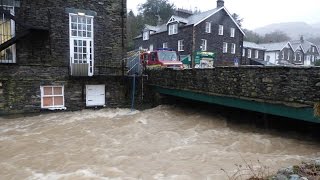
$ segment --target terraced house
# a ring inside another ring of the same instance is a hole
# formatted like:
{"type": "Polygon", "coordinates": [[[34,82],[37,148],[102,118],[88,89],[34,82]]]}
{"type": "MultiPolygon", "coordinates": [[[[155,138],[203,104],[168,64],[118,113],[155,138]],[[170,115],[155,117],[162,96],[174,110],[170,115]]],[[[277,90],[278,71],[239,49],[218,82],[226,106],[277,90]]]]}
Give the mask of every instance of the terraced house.
{"type": "Polygon", "coordinates": [[[216,58],[215,65],[228,65],[233,64],[235,56],[241,58],[243,43],[244,32],[225,7],[223,0],[217,0],[217,7],[211,10],[197,14],[193,14],[189,12],[178,10],[176,15],[174,15],[164,24],[156,26],[145,25],[140,36],[136,37],[134,40],[136,49],[140,48],[152,50],[159,48],[172,48],[180,53],[180,55],[192,55],[198,51],[207,51],[216,53],[216,58]]]}
{"type": "Polygon", "coordinates": [[[0,27],[0,114],[23,112],[38,112],[42,110],[68,109],[75,110],[93,106],[110,106],[121,103],[124,95],[123,90],[124,84],[122,80],[124,72],[123,61],[125,54],[125,36],[126,0],[115,1],[107,0],[30,0],[0,0],[0,7],[1,18],[0,27]]]}

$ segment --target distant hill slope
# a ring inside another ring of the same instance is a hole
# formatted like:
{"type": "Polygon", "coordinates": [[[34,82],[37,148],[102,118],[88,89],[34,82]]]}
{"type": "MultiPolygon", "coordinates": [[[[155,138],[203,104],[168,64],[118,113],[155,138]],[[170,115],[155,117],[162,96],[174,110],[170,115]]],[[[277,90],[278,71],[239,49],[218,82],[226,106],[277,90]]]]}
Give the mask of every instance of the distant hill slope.
{"type": "Polygon", "coordinates": [[[281,23],[271,24],[254,30],[255,32],[261,35],[275,31],[282,31],[286,33],[290,37],[293,39],[298,39],[302,34],[305,38],[320,37],[320,23],[315,24],[311,25],[304,22],[289,22],[287,23],[281,23]]]}

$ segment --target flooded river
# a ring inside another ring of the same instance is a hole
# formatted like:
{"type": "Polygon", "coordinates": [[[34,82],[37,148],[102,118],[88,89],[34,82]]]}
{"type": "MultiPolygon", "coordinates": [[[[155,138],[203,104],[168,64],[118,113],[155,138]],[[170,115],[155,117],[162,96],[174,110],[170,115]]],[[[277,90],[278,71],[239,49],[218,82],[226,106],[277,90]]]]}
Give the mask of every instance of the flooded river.
{"type": "Polygon", "coordinates": [[[131,113],[129,109],[118,109],[88,110],[77,112],[65,112],[13,119],[5,119],[0,117],[0,173],[1,179],[89,179],[132,180],[136,179],[149,180],[210,180],[229,179],[223,169],[230,175],[237,171],[237,164],[242,164],[246,162],[256,168],[262,165],[269,166],[271,171],[306,160],[320,156],[320,142],[305,140],[270,132],[262,132],[246,127],[229,124],[224,118],[217,115],[203,113],[188,109],[170,106],[160,106],[152,109],[131,113]]]}

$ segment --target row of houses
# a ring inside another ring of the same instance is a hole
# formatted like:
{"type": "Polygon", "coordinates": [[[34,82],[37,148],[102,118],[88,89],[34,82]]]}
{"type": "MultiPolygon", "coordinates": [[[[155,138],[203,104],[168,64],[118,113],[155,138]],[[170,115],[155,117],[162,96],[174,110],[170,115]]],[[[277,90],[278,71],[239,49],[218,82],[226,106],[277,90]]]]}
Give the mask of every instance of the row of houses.
{"type": "Polygon", "coordinates": [[[285,42],[274,43],[258,44],[250,42],[244,41],[243,44],[243,50],[242,54],[243,64],[250,65],[286,65],[307,66],[311,66],[315,65],[315,63],[320,57],[319,50],[318,46],[309,41],[305,40],[301,36],[300,40],[289,41],[285,42]]]}
{"type": "Polygon", "coordinates": [[[216,8],[208,11],[197,14],[182,9],[178,9],[175,14],[166,23],[156,26],[146,25],[142,31],[141,35],[137,36],[134,41],[136,49],[148,49],[151,51],[158,48],[171,48],[179,52],[180,56],[193,55],[198,51],[208,51],[216,53],[215,65],[233,65],[235,57],[241,60],[241,64],[246,65],[253,65],[257,64],[270,65],[314,65],[314,63],[319,56],[319,50],[317,46],[312,43],[302,39],[295,41],[277,43],[259,44],[243,41],[245,34],[244,32],[226,8],[223,0],[217,0],[216,8]]]}

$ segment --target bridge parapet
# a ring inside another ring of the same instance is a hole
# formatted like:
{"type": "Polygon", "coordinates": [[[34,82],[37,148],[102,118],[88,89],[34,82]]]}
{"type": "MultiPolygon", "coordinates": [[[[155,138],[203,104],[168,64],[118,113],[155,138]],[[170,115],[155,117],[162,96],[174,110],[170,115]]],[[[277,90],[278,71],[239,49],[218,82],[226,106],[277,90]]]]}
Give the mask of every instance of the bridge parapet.
{"type": "Polygon", "coordinates": [[[213,69],[195,69],[177,70],[167,69],[153,70],[149,72],[149,85],[156,86],[172,89],[186,90],[190,91],[222,96],[234,97],[244,99],[248,99],[279,104],[283,104],[295,107],[312,106],[320,102],[320,67],[273,67],[251,66],[245,66],[241,67],[217,67],[213,69]]]}

